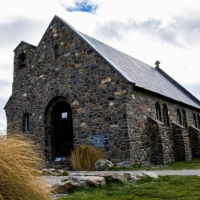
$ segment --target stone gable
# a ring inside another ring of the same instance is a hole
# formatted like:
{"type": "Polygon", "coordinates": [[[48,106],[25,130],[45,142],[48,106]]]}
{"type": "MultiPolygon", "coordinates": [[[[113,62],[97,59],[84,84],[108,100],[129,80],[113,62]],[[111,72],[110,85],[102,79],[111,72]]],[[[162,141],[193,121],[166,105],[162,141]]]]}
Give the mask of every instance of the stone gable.
{"type": "MultiPolygon", "coordinates": [[[[8,132],[18,132],[22,131],[22,121],[24,113],[30,113],[29,121],[30,127],[28,133],[41,148],[45,147],[45,134],[45,129],[48,125],[46,121],[48,116],[45,112],[51,99],[61,97],[71,106],[73,119],[74,141],[75,144],[89,144],[89,138],[90,134],[99,133],[105,133],[109,134],[109,144],[107,150],[111,152],[115,145],[119,147],[119,155],[112,155],[122,160],[128,147],[127,131],[125,115],[126,81],[111,67],[71,30],[59,20],[54,19],[47,30],[42,39],[33,56],[32,60],[24,69],[17,69],[17,56],[15,56],[15,76],[13,86],[12,103],[7,110],[8,126],[8,132]],[[57,43],[58,47],[58,58],[55,59],[54,48],[57,43]],[[116,134],[115,126],[118,126],[116,134]],[[111,96],[113,100],[108,100],[111,96]],[[123,144],[119,139],[123,139],[123,144]]],[[[27,47],[23,46],[18,48],[16,55],[22,51],[26,50],[27,47]]]]}

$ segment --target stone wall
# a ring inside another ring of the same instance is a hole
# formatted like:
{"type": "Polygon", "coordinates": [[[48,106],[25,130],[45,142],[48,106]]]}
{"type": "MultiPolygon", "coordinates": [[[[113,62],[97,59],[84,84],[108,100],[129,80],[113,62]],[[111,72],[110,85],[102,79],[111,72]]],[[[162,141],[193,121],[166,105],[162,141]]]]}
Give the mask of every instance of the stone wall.
{"type": "Polygon", "coordinates": [[[200,158],[200,130],[191,125],[190,127],[189,125],[189,132],[190,146],[192,153],[192,158],[200,158]]]}
{"type": "Polygon", "coordinates": [[[174,161],[174,149],[173,147],[174,145],[172,137],[172,133],[168,127],[164,126],[165,125],[161,122],[150,117],[148,117],[149,125],[150,140],[151,146],[151,163],[155,164],[156,165],[161,165],[174,161]]]}
{"type": "Polygon", "coordinates": [[[174,123],[172,124],[173,128],[173,132],[174,148],[174,153],[175,161],[187,160],[191,160],[192,156],[192,155],[189,142],[189,135],[187,129],[184,127],[176,123],[174,123]]]}
{"type": "Polygon", "coordinates": [[[193,124],[193,112],[197,115],[199,114],[199,111],[193,108],[163,97],[141,89],[137,87],[130,83],[128,85],[128,89],[126,103],[127,107],[127,112],[128,132],[130,140],[130,147],[131,161],[139,164],[144,163],[148,164],[153,162],[155,164],[162,164],[173,161],[175,160],[174,143],[175,138],[181,142],[178,134],[180,130],[181,132],[180,137],[183,137],[182,143],[184,147],[179,143],[180,146],[185,153],[185,158],[183,155],[182,159],[185,160],[191,159],[191,152],[189,146],[189,138],[188,140],[189,132],[189,128],[185,128],[180,125],[182,128],[181,130],[176,127],[177,135],[174,130],[175,123],[179,126],[177,122],[177,108],[184,110],[186,114],[186,118],[188,126],[193,124]],[[148,118],[156,119],[156,112],[155,105],[157,101],[161,107],[161,124],[154,125],[156,123],[149,122],[148,118]],[[164,126],[163,111],[163,107],[164,103],[168,109],[169,122],[169,126],[164,126]]]}
{"type": "MultiPolygon", "coordinates": [[[[63,97],[67,103],[71,106],[73,118],[74,140],[75,144],[89,144],[89,135],[93,133],[107,133],[109,137],[109,144],[105,148],[111,160],[115,162],[128,159],[129,157],[129,142],[126,117],[126,110],[125,101],[127,84],[125,80],[81,39],[78,35],[59,20],[55,18],[50,25],[43,37],[37,48],[31,63],[24,68],[19,70],[17,64],[17,57],[20,53],[25,51],[28,46],[19,46],[15,54],[14,63],[14,79],[12,96],[5,109],[6,109],[8,124],[8,132],[18,132],[22,131],[23,117],[23,113],[30,113],[30,129],[26,134],[33,138],[36,144],[44,150],[45,148],[45,140],[50,141],[47,143],[51,144],[50,138],[44,130],[48,131],[48,127],[46,128],[48,120],[45,112],[47,107],[52,99],[58,97],[63,97]],[[54,47],[57,43],[58,47],[58,58],[55,60],[54,47]]],[[[47,152],[52,148],[50,144],[46,149],[47,152]]]]}

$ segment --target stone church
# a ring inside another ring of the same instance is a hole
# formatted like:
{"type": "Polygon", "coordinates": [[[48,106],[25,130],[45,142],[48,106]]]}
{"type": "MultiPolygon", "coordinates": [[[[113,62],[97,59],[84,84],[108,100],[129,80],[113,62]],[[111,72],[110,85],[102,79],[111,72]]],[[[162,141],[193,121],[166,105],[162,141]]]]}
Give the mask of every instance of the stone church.
{"type": "Polygon", "coordinates": [[[38,148],[42,149],[48,160],[52,161],[59,157],[69,157],[72,149],[79,144],[88,144],[105,150],[110,160],[114,162],[131,161],[137,164],[164,164],[172,161],[185,160],[200,157],[200,101],[191,94],[162,70],[159,66],[159,62],[156,62],[156,67],[152,67],[101,42],[85,34],[78,31],[62,19],[55,15],[38,45],[38,47],[22,41],[14,51],[14,69],[12,95],[5,106],[5,110],[7,118],[7,134],[22,132],[33,139],[38,148]]]}

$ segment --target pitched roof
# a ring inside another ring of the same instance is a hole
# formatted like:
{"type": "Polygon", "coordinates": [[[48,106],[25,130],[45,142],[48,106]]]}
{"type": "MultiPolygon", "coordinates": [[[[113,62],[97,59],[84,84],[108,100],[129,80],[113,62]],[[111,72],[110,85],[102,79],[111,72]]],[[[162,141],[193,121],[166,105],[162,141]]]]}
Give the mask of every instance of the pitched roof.
{"type": "Polygon", "coordinates": [[[198,99],[197,99],[185,89],[163,71],[159,68],[155,68],[148,65],[132,57],[113,48],[95,39],[84,34],[79,32],[79,33],[83,38],[89,44],[100,54],[119,72],[125,77],[127,81],[134,83],[137,86],[144,89],[157,93],[175,100],[195,107],[200,108],[200,103],[198,99]]]}
{"type": "Polygon", "coordinates": [[[147,90],[164,96],[183,103],[200,109],[200,101],[180,85],[162,70],[159,68],[155,68],[148,65],[134,58],[99,41],[85,34],[78,31],[73,27],[58,16],[55,16],[55,18],[58,18],[77,34],[96,52],[104,59],[124,77],[128,82],[132,82],[136,86],[147,90]]]}
{"type": "Polygon", "coordinates": [[[18,48],[18,47],[22,45],[23,44],[29,45],[30,46],[34,48],[35,48],[37,47],[29,43],[23,41],[22,40],[19,44],[13,51],[14,53],[18,48]]]}

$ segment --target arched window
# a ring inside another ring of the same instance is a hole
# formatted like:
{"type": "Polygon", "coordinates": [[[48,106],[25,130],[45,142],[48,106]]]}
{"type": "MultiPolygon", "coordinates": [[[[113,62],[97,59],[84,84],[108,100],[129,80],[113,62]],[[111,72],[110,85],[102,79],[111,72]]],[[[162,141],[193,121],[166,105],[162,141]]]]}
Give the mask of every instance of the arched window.
{"type": "Polygon", "coordinates": [[[161,110],[160,105],[157,101],[155,106],[156,108],[156,116],[159,121],[161,121],[161,110]]]}
{"type": "Polygon", "coordinates": [[[197,114],[193,113],[193,124],[197,129],[197,124],[196,115],[197,114]]]}
{"type": "Polygon", "coordinates": [[[197,128],[200,129],[200,116],[198,114],[197,117],[197,128]]]}
{"type": "Polygon", "coordinates": [[[165,126],[169,126],[169,122],[168,111],[167,107],[164,103],[163,108],[163,114],[164,124],[165,126]]]}
{"type": "Polygon", "coordinates": [[[54,47],[55,60],[56,59],[59,57],[58,51],[58,47],[57,43],[54,47]]]}
{"type": "Polygon", "coordinates": [[[182,124],[181,113],[179,109],[177,107],[177,121],[181,126],[182,124]]]}
{"type": "Polygon", "coordinates": [[[186,128],[187,128],[187,123],[186,114],[184,110],[182,110],[182,116],[183,120],[181,121],[183,121],[182,125],[186,128]]]}
{"type": "Polygon", "coordinates": [[[24,113],[23,116],[23,132],[28,132],[29,130],[29,113],[24,113]]]}
{"type": "Polygon", "coordinates": [[[18,68],[21,69],[25,67],[26,67],[26,62],[25,64],[26,57],[25,53],[21,53],[18,58],[19,63],[18,64],[18,68]]]}

